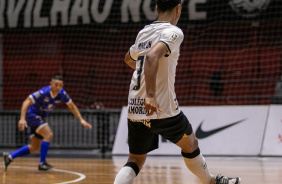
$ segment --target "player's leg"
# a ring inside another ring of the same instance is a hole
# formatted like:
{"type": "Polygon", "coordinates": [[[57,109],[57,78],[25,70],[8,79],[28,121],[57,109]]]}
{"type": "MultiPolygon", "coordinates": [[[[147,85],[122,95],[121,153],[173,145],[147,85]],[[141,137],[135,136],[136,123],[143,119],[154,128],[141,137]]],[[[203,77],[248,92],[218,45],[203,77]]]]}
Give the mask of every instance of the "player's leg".
{"type": "Polygon", "coordinates": [[[3,155],[4,168],[6,172],[8,166],[15,158],[20,157],[27,155],[31,154],[30,153],[28,145],[26,145],[17,150],[9,154],[8,152],[4,152],[3,155]]]}
{"type": "Polygon", "coordinates": [[[193,132],[192,133],[192,134],[188,136],[184,134],[183,138],[180,141],[176,143],[182,150],[182,155],[184,159],[184,161],[188,169],[200,179],[203,184],[240,184],[241,179],[237,177],[232,178],[228,178],[223,176],[218,176],[216,177],[211,174],[204,158],[200,152],[200,150],[198,147],[198,142],[193,132]]]}
{"type": "Polygon", "coordinates": [[[133,184],[134,179],[142,168],[145,162],[146,158],[146,154],[142,155],[138,155],[132,154],[130,152],[127,162],[118,173],[116,176],[114,183],[115,184],[133,184]]]}
{"type": "Polygon", "coordinates": [[[200,179],[203,184],[210,184],[212,179],[214,178],[212,174],[210,172],[207,166],[206,162],[204,158],[200,152],[200,150],[198,146],[198,141],[195,136],[193,132],[189,135],[184,134],[183,138],[176,143],[182,150],[182,155],[184,159],[184,161],[188,169],[200,179]]]}
{"type": "Polygon", "coordinates": [[[185,163],[189,170],[194,174],[201,180],[203,184],[210,184],[210,182],[213,177],[210,173],[207,167],[198,147],[198,141],[194,135],[192,127],[185,115],[181,112],[176,116],[160,120],[152,120],[152,130],[156,133],[160,134],[164,138],[174,143],[179,146],[182,150],[182,154],[184,158],[185,163]]]}
{"type": "Polygon", "coordinates": [[[9,154],[9,153],[5,152],[3,153],[4,167],[6,171],[8,166],[15,158],[20,157],[31,154],[32,153],[36,152],[40,150],[41,139],[38,138],[33,135],[31,135],[30,140],[31,138],[31,143],[28,145],[26,145],[15,151],[9,154]]]}
{"type": "Polygon", "coordinates": [[[33,134],[33,135],[30,136],[31,143],[28,145],[30,153],[32,154],[33,153],[40,151],[40,148],[42,140],[43,139],[39,138],[33,134]]]}
{"type": "Polygon", "coordinates": [[[43,139],[40,146],[40,163],[38,167],[39,170],[48,170],[54,167],[52,166],[46,162],[46,159],[50,144],[50,142],[53,138],[53,133],[48,123],[44,123],[36,129],[36,134],[37,134],[43,137],[43,139]]]}
{"type": "Polygon", "coordinates": [[[114,184],[133,184],[134,179],[142,168],[146,160],[147,154],[149,152],[157,148],[158,148],[158,135],[155,134],[150,131],[148,127],[147,127],[141,122],[133,122],[130,120],[128,120],[128,137],[129,151],[130,153],[127,162],[117,174],[115,179],[114,184]]]}
{"type": "Polygon", "coordinates": [[[30,136],[31,142],[29,145],[26,145],[15,151],[11,153],[6,153],[8,152],[3,153],[4,168],[6,171],[8,166],[15,158],[24,156],[28,155],[37,151],[39,151],[42,137],[38,135],[36,135],[35,130],[40,124],[40,122],[39,120],[34,118],[31,121],[27,122],[32,124],[30,125],[34,125],[31,128],[30,136]]]}
{"type": "Polygon", "coordinates": [[[184,159],[184,161],[188,169],[200,179],[203,184],[239,184],[241,179],[237,177],[233,178],[229,178],[221,176],[216,177],[211,174],[209,170],[206,162],[200,151],[198,144],[198,141],[186,116],[184,114],[180,122],[179,120],[179,124],[185,127],[185,124],[187,124],[186,127],[187,127],[182,138],[175,144],[178,145],[182,150],[182,155],[184,159]]]}

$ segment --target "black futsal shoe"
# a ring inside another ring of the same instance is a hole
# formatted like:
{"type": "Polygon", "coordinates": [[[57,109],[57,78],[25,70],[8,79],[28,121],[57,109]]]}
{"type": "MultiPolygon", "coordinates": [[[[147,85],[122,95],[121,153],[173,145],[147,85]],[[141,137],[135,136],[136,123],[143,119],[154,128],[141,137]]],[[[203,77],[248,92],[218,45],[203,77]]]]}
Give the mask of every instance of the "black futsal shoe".
{"type": "Polygon", "coordinates": [[[13,161],[9,158],[9,153],[8,152],[4,152],[3,155],[3,160],[4,170],[7,171],[7,169],[8,165],[13,161]]]}
{"type": "Polygon", "coordinates": [[[53,168],[54,167],[46,162],[44,162],[40,164],[39,163],[38,170],[46,171],[53,168]]]}
{"type": "Polygon", "coordinates": [[[230,178],[218,175],[216,178],[216,184],[240,184],[241,180],[239,177],[230,178]]]}

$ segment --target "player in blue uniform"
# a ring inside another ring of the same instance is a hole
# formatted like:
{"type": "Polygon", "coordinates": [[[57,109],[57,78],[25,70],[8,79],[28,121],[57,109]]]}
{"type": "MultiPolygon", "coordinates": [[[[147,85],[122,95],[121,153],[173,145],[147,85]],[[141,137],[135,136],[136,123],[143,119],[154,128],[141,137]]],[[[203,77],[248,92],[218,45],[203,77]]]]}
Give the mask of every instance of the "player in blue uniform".
{"type": "Polygon", "coordinates": [[[22,147],[19,149],[9,154],[8,152],[3,153],[4,161],[4,167],[6,171],[8,166],[15,158],[27,155],[35,152],[40,151],[40,163],[38,167],[39,170],[48,170],[54,167],[46,162],[46,158],[49,147],[50,142],[53,137],[53,133],[45,118],[49,115],[50,111],[52,111],[56,106],[56,104],[62,102],[66,104],[71,111],[78,119],[83,126],[91,130],[92,125],[87,123],[82,117],[77,107],[63,88],[63,81],[62,77],[57,75],[58,76],[53,77],[51,81],[49,86],[46,86],[39,90],[29,95],[25,100],[22,105],[21,110],[21,116],[18,125],[19,130],[22,131],[29,125],[31,132],[30,139],[31,137],[31,143],[22,147]]]}

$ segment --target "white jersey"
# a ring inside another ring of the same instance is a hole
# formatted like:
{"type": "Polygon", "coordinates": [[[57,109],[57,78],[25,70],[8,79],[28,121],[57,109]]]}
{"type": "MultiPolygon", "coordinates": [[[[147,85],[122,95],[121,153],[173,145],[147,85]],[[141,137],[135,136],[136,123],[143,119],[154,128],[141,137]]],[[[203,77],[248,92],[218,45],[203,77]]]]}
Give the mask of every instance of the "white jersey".
{"type": "Polygon", "coordinates": [[[156,113],[150,116],[145,116],[148,112],[144,109],[145,105],[146,89],[145,84],[144,67],[146,60],[145,56],[149,49],[154,46],[158,42],[162,42],[167,49],[167,54],[159,60],[159,66],[157,75],[156,88],[156,98],[159,105],[163,112],[159,115],[161,119],[175,116],[180,113],[174,87],[176,71],[177,62],[179,57],[179,49],[184,37],[183,33],[181,29],[167,22],[155,22],[151,24],[144,27],[138,34],[134,45],[131,46],[129,51],[131,59],[136,60],[136,69],[133,74],[131,82],[129,91],[128,104],[128,118],[133,120],[152,119],[157,119],[156,113]]]}

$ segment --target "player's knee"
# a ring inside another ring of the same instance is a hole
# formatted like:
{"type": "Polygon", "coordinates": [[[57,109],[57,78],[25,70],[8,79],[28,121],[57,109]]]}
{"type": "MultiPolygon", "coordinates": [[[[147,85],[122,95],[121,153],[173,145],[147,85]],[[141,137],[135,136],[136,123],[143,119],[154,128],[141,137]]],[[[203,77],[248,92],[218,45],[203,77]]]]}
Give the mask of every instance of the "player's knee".
{"type": "Polygon", "coordinates": [[[53,138],[53,132],[50,132],[48,136],[51,141],[53,138]]]}
{"type": "Polygon", "coordinates": [[[198,148],[198,139],[195,137],[192,142],[192,146],[190,146],[194,148],[194,150],[198,148]]]}
{"type": "Polygon", "coordinates": [[[186,153],[191,153],[195,151],[198,147],[199,146],[194,145],[192,146],[182,148],[182,151],[186,153]]]}
{"type": "Polygon", "coordinates": [[[181,146],[183,152],[187,153],[191,153],[195,151],[198,147],[198,141],[196,137],[188,137],[190,138],[185,138],[184,140],[184,144],[181,144],[184,146],[181,146]]]}
{"type": "Polygon", "coordinates": [[[50,141],[53,139],[53,132],[51,132],[46,135],[44,137],[45,140],[50,141]]]}
{"type": "Polygon", "coordinates": [[[146,160],[147,155],[146,154],[142,155],[135,155],[130,153],[129,155],[128,162],[131,162],[136,164],[140,170],[141,170],[146,160]]]}

